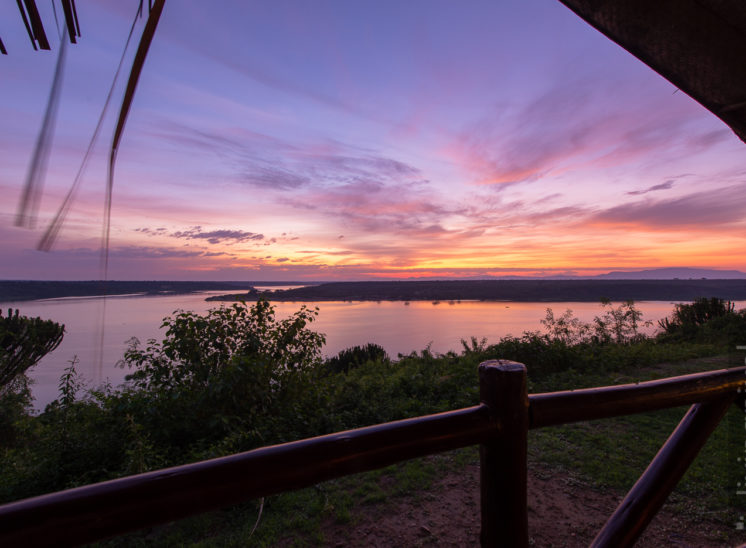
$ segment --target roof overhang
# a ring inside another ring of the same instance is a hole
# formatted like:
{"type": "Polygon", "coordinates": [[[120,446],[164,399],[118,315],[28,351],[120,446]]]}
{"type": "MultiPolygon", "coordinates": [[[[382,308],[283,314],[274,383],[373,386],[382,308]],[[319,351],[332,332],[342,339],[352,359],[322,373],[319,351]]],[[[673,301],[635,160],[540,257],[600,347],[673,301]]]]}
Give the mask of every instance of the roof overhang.
{"type": "Polygon", "coordinates": [[[742,141],[746,142],[746,0],[559,0],[584,20],[652,68],[717,116],[729,126],[742,141]]]}

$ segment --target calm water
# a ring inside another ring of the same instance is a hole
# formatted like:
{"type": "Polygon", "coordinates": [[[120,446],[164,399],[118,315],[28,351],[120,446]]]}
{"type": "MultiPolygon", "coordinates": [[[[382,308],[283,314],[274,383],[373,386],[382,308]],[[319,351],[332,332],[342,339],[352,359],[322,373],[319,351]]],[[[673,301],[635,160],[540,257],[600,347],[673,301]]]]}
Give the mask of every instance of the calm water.
{"type": "MultiPolygon", "coordinates": [[[[475,336],[479,338],[486,337],[491,344],[507,334],[519,335],[526,330],[539,330],[547,307],[552,307],[556,315],[569,307],[581,320],[590,321],[603,310],[598,303],[543,303],[450,302],[443,301],[438,304],[427,302],[338,302],[319,302],[320,313],[311,328],[326,335],[325,355],[334,355],[343,348],[373,342],[382,345],[392,357],[424,349],[429,343],[434,352],[461,351],[460,339],[475,336]]],[[[178,309],[202,313],[221,304],[203,300],[212,293],[166,296],[124,296],[103,298],[70,298],[14,303],[0,303],[3,308],[19,308],[22,315],[37,316],[64,324],[67,332],[62,343],[33,369],[35,405],[39,409],[57,397],[57,387],[61,373],[75,355],[80,360],[76,368],[92,386],[108,381],[115,385],[121,383],[128,371],[115,367],[116,362],[122,358],[127,340],[134,336],[144,342],[149,338],[163,338],[159,330],[163,318],[178,309]],[[96,365],[102,347],[101,368],[96,365]],[[103,335],[103,347],[99,342],[103,335]]],[[[655,321],[670,314],[673,303],[649,301],[636,304],[644,314],[643,319],[655,321]]],[[[278,318],[286,317],[298,310],[303,303],[274,303],[278,318]]],[[[737,309],[746,306],[746,301],[736,302],[737,309]]]]}

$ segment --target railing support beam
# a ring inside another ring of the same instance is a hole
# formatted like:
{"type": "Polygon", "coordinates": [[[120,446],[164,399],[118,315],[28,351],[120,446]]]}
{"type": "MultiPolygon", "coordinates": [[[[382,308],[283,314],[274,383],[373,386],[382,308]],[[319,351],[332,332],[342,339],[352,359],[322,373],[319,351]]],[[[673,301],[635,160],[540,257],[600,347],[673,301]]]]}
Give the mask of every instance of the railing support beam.
{"type": "Polygon", "coordinates": [[[526,367],[520,363],[503,360],[491,360],[479,364],[480,401],[489,408],[491,419],[497,422],[495,437],[480,445],[481,532],[480,539],[483,547],[528,548],[527,495],[527,442],[529,401],[527,392],[526,367]]]}
{"type": "Polygon", "coordinates": [[[696,404],[691,407],[661,449],[598,534],[591,545],[593,548],[620,547],[632,546],[655,516],[728,410],[736,395],[732,393],[716,401],[696,404]]]}

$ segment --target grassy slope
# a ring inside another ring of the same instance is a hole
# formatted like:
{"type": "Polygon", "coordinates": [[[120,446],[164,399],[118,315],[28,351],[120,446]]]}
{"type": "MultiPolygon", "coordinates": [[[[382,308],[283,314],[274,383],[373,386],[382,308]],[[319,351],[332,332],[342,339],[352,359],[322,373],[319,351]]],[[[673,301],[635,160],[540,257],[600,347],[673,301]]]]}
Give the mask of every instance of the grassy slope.
{"type": "MultiPolygon", "coordinates": [[[[565,469],[579,472],[600,488],[609,488],[623,492],[630,488],[671,433],[686,412],[686,408],[674,408],[655,412],[561,426],[531,432],[531,456],[540,461],[565,469]]],[[[739,459],[746,457],[744,446],[744,413],[734,405],[700,453],[676,489],[671,500],[693,517],[715,514],[726,523],[733,524],[746,508],[746,497],[736,496],[739,459]]],[[[701,359],[675,364],[665,364],[644,369],[633,375],[621,375],[615,378],[583,379],[563,379],[555,384],[548,378],[540,389],[553,389],[598,383],[640,381],[740,365],[736,358],[718,357],[701,359]]]]}

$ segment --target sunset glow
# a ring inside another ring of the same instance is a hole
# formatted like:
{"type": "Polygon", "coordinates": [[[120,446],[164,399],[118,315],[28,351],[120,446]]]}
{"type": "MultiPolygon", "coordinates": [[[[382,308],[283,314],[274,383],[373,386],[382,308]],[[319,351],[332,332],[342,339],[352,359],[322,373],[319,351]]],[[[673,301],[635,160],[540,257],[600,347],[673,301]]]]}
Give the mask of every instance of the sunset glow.
{"type": "MultiPolygon", "coordinates": [[[[746,270],[746,146],[716,117],[554,0],[456,3],[426,0],[402,2],[167,2],[127,122],[116,168],[108,277],[114,279],[293,280],[350,280],[425,277],[592,275],[612,271],[682,266],[746,270]]],[[[107,154],[127,74],[120,80],[112,108],[79,193],[53,252],[35,251],[36,244],[72,182],[94,128],[138,3],[112,1],[80,4],[80,43],[70,46],[55,133],[37,226],[32,230],[14,227],[14,216],[45,107],[60,40],[51,34],[52,52],[33,52],[14,3],[0,6],[1,34],[10,55],[0,57],[0,193],[0,279],[98,279],[107,154]]],[[[39,4],[44,22],[53,30],[51,7],[39,4]]]]}

